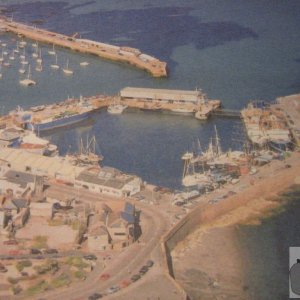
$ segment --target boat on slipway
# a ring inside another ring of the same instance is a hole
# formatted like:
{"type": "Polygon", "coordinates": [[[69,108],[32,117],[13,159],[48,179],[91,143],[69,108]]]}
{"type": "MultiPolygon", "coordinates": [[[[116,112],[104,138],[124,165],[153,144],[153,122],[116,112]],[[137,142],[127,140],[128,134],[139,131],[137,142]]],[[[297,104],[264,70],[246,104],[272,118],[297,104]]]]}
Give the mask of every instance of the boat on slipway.
{"type": "Polygon", "coordinates": [[[75,124],[87,119],[90,115],[96,108],[86,100],[80,99],[68,99],[58,104],[41,106],[37,110],[35,106],[25,112],[19,107],[15,110],[10,113],[16,123],[22,126],[26,129],[34,131],[38,133],[44,131],[51,130],[75,124]]]}
{"type": "Polygon", "coordinates": [[[108,113],[113,114],[122,114],[122,113],[127,107],[127,106],[120,104],[112,104],[108,107],[107,111],[108,113]]]}

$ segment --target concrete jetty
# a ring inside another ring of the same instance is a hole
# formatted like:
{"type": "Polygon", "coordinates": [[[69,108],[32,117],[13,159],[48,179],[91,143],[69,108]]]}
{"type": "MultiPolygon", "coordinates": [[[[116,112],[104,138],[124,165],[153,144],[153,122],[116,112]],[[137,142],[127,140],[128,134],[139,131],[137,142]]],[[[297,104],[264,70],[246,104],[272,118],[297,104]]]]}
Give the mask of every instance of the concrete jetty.
{"type": "Polygon", "coordinates": [[[77,39],[73,36],[69,36],[49,31],[13,21],[2,16],[0,19],[0,28],[5,31],[14,33],[27,38],[37,41],[66,48],[83,53],[92,54],[110,60],[119,62],[128,63],[136,67],[147,71],[155,77],[167,77],[167,66],[166,62],[163,62],[152,56],[142,53],[139,49],[128,47],[121,47],[85,39],[77,39]]]}

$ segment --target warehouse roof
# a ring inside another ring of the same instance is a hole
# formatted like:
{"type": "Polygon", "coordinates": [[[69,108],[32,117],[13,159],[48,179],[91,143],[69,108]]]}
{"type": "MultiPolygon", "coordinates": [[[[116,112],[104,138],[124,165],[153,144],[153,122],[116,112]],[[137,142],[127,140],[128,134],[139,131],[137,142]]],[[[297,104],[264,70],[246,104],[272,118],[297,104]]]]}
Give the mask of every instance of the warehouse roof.
{"type": "Polygon", "coordinates": [[[38,174],[53,177],[56,175],[61,175],[70,178],[74,178],[75,174],[78,174],[85,169],[81,167],[74,166],[67,160],[61,157],[48,157],[18,149],[6,148],[0,150],[0,159],[5,160],[10,164],[12,169],[23,172],[28,172],[30,168],[32,174],[38,174]]]}
{"type": "Polygon", "coordinates": [[[167,100],[182,101],[193,102],[201,100],[205,99],[204,98],[204,96],[200,90],[193,90],[195,91],[187,90],[180,90],[158,89],[142,88],[130,87],[126,87],[120,91],[120,96],[124,98],[141,98],[148,99],[167,100]]]}

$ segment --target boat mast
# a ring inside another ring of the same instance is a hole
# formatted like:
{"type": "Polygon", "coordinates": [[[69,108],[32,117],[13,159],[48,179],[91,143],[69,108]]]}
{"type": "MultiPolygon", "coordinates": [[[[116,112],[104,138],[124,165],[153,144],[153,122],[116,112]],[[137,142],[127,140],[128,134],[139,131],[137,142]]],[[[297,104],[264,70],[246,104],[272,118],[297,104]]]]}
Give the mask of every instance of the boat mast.
{"type": "Polygon", "coordinates": [[[220,156],[222,153],[220,142],[220,138],[219,138],[217,130],[216,125],[214,125],[215,133],[216,134],[215,141],[216,145],[215,143],[216,151],[216,156],[220,156]]]}

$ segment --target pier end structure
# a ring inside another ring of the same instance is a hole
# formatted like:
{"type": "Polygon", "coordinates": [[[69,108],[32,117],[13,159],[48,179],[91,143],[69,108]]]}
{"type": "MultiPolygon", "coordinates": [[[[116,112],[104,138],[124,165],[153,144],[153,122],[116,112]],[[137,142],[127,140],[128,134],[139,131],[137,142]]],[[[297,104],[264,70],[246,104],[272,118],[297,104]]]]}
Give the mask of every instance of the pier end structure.
{"type": "Polygon", "coordinates": [[[142,53],[139,49],[123,46],[117,46],[85,39],[77,39],[74,37],[53,32],[16,22],[0,16],[0,27],[2,31],[12,32],[16,34],[33,40],[66,48],[83,53],[95,55],[105,59],[131,64],[136,67],[147,71],[155,77],[167,77],[167,63],[160,60],[152,56],[142,53]]]}

